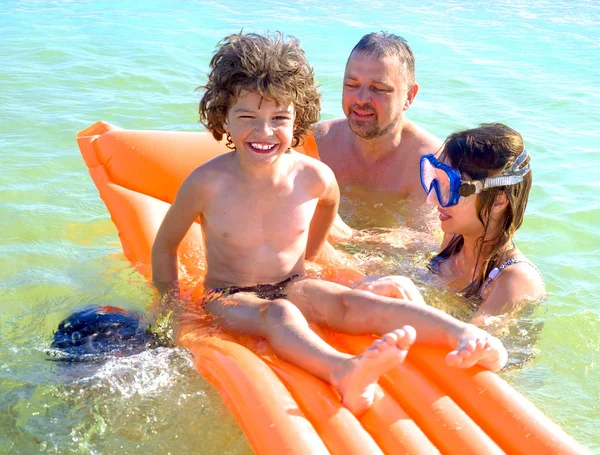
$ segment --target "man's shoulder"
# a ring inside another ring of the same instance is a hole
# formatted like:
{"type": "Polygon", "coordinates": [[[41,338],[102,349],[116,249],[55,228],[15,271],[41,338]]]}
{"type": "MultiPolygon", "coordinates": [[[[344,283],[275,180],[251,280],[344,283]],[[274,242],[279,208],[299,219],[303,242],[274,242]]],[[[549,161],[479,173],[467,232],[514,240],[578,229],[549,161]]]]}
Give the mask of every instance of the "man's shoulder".
{"type": "Polygon", "coordinates": [[[409,141],[403,141],[413,149],[418,151],[421,156],[430,153],[434,154],[438,152],[443,145],[443,141],[424,128],[412,121],[406,123],[405,132],[408,136],[409,141]]]}
{"type": "Polygon", "coordinates": [[[312,131],[313,135],[317,141],[329,141],[334,140],[335,137],[338,137],[344,133],[347,128],[347,122],[346,118],[338,118],[319,122],[313,126],[312,131]]]}
{"type": "Polygon", "coordinates": [[[332,160],[339,154],[347,140],[347,135],[350,130],[346,118],[338,118],[320,122],[313,127],[312,132],[317,144],[319,154],[322,160],[327,163],[332,164],[332,160]]]}

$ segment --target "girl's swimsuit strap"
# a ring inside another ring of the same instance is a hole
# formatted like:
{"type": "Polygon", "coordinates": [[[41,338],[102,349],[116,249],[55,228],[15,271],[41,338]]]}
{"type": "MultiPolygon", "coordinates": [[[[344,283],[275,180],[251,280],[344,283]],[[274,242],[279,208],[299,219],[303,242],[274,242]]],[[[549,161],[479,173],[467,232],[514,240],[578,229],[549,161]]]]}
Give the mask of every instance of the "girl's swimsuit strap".
{"type": "Polygon", "coordinates": [[[531,262],[522,258],[515,257],[508,260],[504,262],[497,267],[493,268],[489,273],[487,278],[485,282],[481,287],[479,295],[481,296],[489,284],[506,268],[512,265],[523,262],[528,264],[534,268],[543,280],[541,273],[537,267],[531,262]]]}

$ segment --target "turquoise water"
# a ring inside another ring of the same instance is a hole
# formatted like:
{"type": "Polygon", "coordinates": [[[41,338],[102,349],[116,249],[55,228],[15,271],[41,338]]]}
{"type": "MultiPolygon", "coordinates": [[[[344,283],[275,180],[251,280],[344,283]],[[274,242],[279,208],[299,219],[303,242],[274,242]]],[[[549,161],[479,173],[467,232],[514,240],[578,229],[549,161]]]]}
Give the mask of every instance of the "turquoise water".
{"type": "Polygon", "coordinates": [[[214,390],[194,372],[184,351],[159,350],[101,365],[68,368],[46,360],[45,350],[58,322],[70,312],[92,302],[142,310],[148,307],[153,293],[123,258],[115,230],[82,161],[74,139],[76,132],[101,119],[129,129],[198,130],[195,88],[204,82],[208,61],[217,41],[231,32],[280,30],[300,38],[322,86],[324,118],[340,117],[341,77],[348,52],[365,32],[384,29],[403,35],[413,47],[421,89],[408,116],[439,136],[485,121],[502,121],[521,132],[533,157],[534,183],[525,223],[516,238],[520,248],[538,265],[547,282],[549,298],[536,309],[535,318],[544,324],[533,349],[539,354],[521,368],[504,373],[506,379],[584,445],[600,454],[600,292],[599,277],[600,171],[600,73],[600,5],[594,1],[553,1],[429,2],[407,1],[400,7],[394,0],[327,2],[289,0],[233,3],[199,2],[123,2],[112,9],[109,2],[5,1],[0,4],[0,144],[2,148],[0,186],[0,453],[250,453],[250,449],[214,390]]]}

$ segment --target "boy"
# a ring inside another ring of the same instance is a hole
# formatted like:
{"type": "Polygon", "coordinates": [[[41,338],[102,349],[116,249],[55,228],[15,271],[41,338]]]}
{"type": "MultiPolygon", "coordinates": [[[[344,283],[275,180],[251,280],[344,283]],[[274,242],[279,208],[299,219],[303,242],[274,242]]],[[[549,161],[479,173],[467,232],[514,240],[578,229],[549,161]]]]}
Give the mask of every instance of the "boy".
{"type": "Polygon", "coordinates": [[[186,179],[159,229],[153,250],[153,280],[161,292],[177,286],[177,247],[194,220],[199,216],[204,237],[207,268],[203,306],[227,330],[267,339],[279,357],[304,369],[335,386],[347,407],[356,414],[364,412],[373,401],[373,385],[383,373],[402,362],[416,337],[415,327],[421,341],[447,344],[456,349],[446,358],[450,364],[467,367],[477,363],[494,370],[500,369],[506,361],[506,352],[499,341],[473,326],[460,322],[438,310],[320,280],[303,278],[305,260],[314,258],[324,244],[338,209],[339,190],[332,171],[320,162],[291,150],[318,118],[320,105],[312,71],[297,40],[276,35],[236,34],[223,40],[211,62],[211,71],[200,106],[200,118],[218,141],[227,136],[228,146],[236,151],[222,155],[199,167],[186,179]],[[383,336],[361,355],[353,356],[338,351],[326,343],[309,328],[306,318],[348,334],[374,333],[383,336]]]}

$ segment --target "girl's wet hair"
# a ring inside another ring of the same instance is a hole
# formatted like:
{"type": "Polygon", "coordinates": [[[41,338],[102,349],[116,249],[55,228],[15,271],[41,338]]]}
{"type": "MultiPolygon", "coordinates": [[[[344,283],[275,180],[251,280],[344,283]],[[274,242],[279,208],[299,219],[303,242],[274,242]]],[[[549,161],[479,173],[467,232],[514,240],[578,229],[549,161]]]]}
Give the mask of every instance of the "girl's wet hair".
{"type": "Polygon", "coordinates": [[[218,48],[210,62],[210,71],[206,85],[198,88],[205,90],[199,105],[200,121],[219,142],[225,134],[224,125],[228,111],[242,91],[255,92],[282,105],[293,103],[296,115],[292,146],[300,145],[302,137],[319,118],[320,106],[320,96],[315,85],[313,69],[308,63],[297,39],[293,37],[285,37],[280,33],[261,35],[252,33],[244,34],[240,32],[226,37],[219,43],[218,48]]]}
{"type": "MultiPolygon", "coordinates": [[[[442,148],[441,157],[464,176],[471,180],[480,180],[497,175],[510,168],[524,149],[523,138],[518,132],[501,123],[486,123],[477,128],[456,132],[448,136],[442,148]]],[[[532,182],[532,174],[530,170],[523,178],[521,182],[511,185],[490,188],[477,195],[477,215],[484,227],[484,234],[479,240],[479,254],[481,254],[484,239],[489,227],[490,215],[493,204],[500,193],[505,193],[509,202],[505,212],[502,228],[497,237],[491,240],[491,253],[485,258],[478,257],[477,261],[483,263],[480,272],[463,291],[466,297],[478,296],[482,285],[491,270],[501,262],[503,255],[515,248],[512,239],[516,231],[522,224],[532,182]],[[512,245],[509,250],[504,249],[506,245],[512,245]]],[[[434,261],[444,260],[456,254],[462,247],[462,239],[456,239],[435,257],[434,261]]],[[[520,167],[528,165],[529,156],[520,167]]]]}

